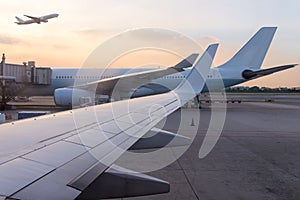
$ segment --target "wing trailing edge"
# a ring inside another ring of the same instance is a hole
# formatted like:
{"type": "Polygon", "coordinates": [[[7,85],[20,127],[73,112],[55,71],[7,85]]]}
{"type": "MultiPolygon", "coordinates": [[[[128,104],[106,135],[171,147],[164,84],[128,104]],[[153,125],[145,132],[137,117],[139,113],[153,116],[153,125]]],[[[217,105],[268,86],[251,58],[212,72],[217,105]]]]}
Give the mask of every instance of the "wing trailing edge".
{"type": "Polygon", "coordinates": [[[162,130],[155,128],[154,128],[148,132],[144,137],[139,139],[134,145],[129,148],[129,150],[135,150],[152,149],[166,147],[164,146],[170,147],[183,146],[191,144],[191,139],[187,137],[173,133],[168,131],[162,130]]]}

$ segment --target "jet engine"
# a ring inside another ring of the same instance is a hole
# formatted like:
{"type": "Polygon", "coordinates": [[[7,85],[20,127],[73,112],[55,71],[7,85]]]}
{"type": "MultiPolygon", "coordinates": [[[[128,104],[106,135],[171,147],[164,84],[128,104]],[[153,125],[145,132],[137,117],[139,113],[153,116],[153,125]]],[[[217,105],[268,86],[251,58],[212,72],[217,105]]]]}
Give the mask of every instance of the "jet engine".
{"type": "Polygon", "coordinates": [[[171,90],[162,85],[156,84],[152,84],[152,83],[140,87],[135,90],[131,96],[131,98],[135,98],[140,97],[152,95],[164,93],[169,91],[171,90]]]}
{"type": "Polygon", "coordinates": [[[71,88],[59,88],[54,91],[54,100],[56,105],[66,107],[76,106],[80,106],[85,104],[92,103],[95,98],[95,94],[92,92],[87,90],[71,88]]]}

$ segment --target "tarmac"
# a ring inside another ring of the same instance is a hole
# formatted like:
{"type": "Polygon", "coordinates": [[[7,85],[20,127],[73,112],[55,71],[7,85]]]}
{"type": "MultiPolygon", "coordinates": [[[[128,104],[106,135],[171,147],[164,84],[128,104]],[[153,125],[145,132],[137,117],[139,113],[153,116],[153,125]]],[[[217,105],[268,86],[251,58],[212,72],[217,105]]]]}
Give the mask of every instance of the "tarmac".
{"type": "MultiPolygon", "coordinates": [[[[181,109],[168,117],[163,129],[187,136],[195,136],[193,142],[179,159],[165,167],[146,174],[170,182],[170,192],[165,194],[128,198],[123,199],[128,200],[159,200],[174,199],[194,200],[199,199],[203,200],[238,199],[282,199],[296,200],[300,199],[300,95],[278,94],[228,94],[229,98],[242,99],[242,103],[230,103],[226,104],[224,127],[213,126],[215,131],[221,130],[221,135],[216,144],[209,154],[203,158],[199,158],[199,151],[209,126],[214,123],[221,124],[220,121],[212,122],[212,115],[224,114],[223,103],[202,103],[202,110],[194,109],[181,109]],[[179,127],[180,122],[183,126],[179,127]],[[265,101],[270,99],[273,101],[265,101]]],[[[14,114],[19,110],[32,109],[37,105],[44,105],[49,103],[36,103],[42,101],[34,99],[30,104],[29,108],[25,108],[26,103],[18,103],[17,110],[8,112],[14,114]]],[[[42,107],[49,110],[53,109],[52,102],[49,108],[42,107]]],[[[176,154],[176,148],[168,148],[176,154]]],[[[146,165],[156,161],[152,159],[146,165]]]]}
{"type": "MultiPolygon", "coordinates": [[[[192,144],[184,154],[177,161],[162,169],[147,174],[169,182],[170,184],[170,192],[165,194],[130,198],[123,198],[127,200],[152,200],[181,199],[194,200],[199,199],[204,200],[243,199],[281,199],[296,200],[300,199],[300,95],[284,95],[268,94],[267,97],[273,99],[275,102],[264,102],[266,95],[255,95],[251,94],[241,95],[229,94],[233,98],[251,99],[251,102],[233,103],[227,104],[225,124],[220,137],[217,143],[210,153],[205,157],[200,159],[198,155],[211,118],[211,108],[213,105],[203,103],[200,112],[200,121],[195,121],[195,125],[198,129],[196,136],[192,144]]],[[[169,117],[164,129],[175,132],[174,125],[178,123],[180,118],[179,115],[184,115],[184,121],[191,123],[192,118],[196,119],[199,112],[195,109],[182,109],[169,117]]],[[[190,131],[187,125],[185,130],[180,130],[178,133],[184,134],[190,131]]],[[[190,125],[190,129],[195,128],[190,125]]]]}

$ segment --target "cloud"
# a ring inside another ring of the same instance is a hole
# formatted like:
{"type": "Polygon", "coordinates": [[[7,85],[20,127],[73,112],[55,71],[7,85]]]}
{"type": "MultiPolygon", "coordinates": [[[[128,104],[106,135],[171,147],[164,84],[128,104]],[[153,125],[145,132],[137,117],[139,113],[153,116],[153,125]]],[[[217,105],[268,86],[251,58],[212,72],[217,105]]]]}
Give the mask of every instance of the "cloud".
{"type": "Polygon", "coordinates": [[[3,44],[18,44],[23,43],[23,41],[17,38],[9,36],[0,35],[0,43],[3,44]]]}
{"type": "Polygon", "coordinates": [[[205,36],[201,37],[196,37],[195,40],[200,45],[203,47],[207,47],[210,44],[216,43],[220,43],[221,41],[220,39],[214,36],[205,36]]]}
{"type": "Polygon", "coordinates": [[[108,35],[115,34],[115,31],[106,30],[98,29],[82,29],[84,30],[80,30],[72,31],[76,34],[81,36],[94,37],[99,37],[104,35],[108,35]]]}
{"type": "Polygon", "coordinates": [[[70,46],[61,44],[55,44],[51,46],[56,49],[65,50],[70,49],[70,46]]]}

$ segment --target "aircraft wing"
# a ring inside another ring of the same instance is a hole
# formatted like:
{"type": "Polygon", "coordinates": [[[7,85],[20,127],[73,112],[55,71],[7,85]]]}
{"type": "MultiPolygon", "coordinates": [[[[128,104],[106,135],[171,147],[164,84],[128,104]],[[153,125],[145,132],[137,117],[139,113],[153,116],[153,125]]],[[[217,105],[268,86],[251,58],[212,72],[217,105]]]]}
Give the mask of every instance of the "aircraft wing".
{"type": "Polygon", "coordinates": [[[123,92],[123,94],[129,94],[130,91],[138,87],[149,83],[154,79],[158,78],[183,71],[185,67],[186,68],[191,67],[198,56],[198,54],[192,54],[180,62],[175,66],[164,69],[159,69],[148,71],[141,72],[122,75],[114,77],[93,82],[87,84],[75,86],[75,87],[80,89],[96,91],[97,94],[110,94],[116,87],[118,90],[118,92],[123,92]]]}
{"type": "Polygon", "coordinates": [[[109,168],[126,150],[130,148],[144,135],[149,131],[162,119],[179,108],[202,90],[207,75],[218,45],[214,44],[209,47],[195,65],[187,77],[175,90],[164,94],[126,100],[57,113],[1,125],[0,156],[0,197],[12,199],[92,199],[133,196],[169,192],[169,184],[161,180],[141,174],[122,173],[109,168]]]}
{"type": "Polygon", "coordinates": [[[31,19],[36,20],[40,20],[40,18],[39,17],[35,17],[27,15],[23,15],[31,19]]]}
{"type": "Polygon", "coordinates": [[[266,69],[263,69],[255,71],[249,70],[245,70],[242,74],[243,77],[247,79],[254,79],[274,73],[288,69],[292,68],[298,65],[299,64],[289,64],[291,65],[286,65],[274,67],[266,69]]]}

